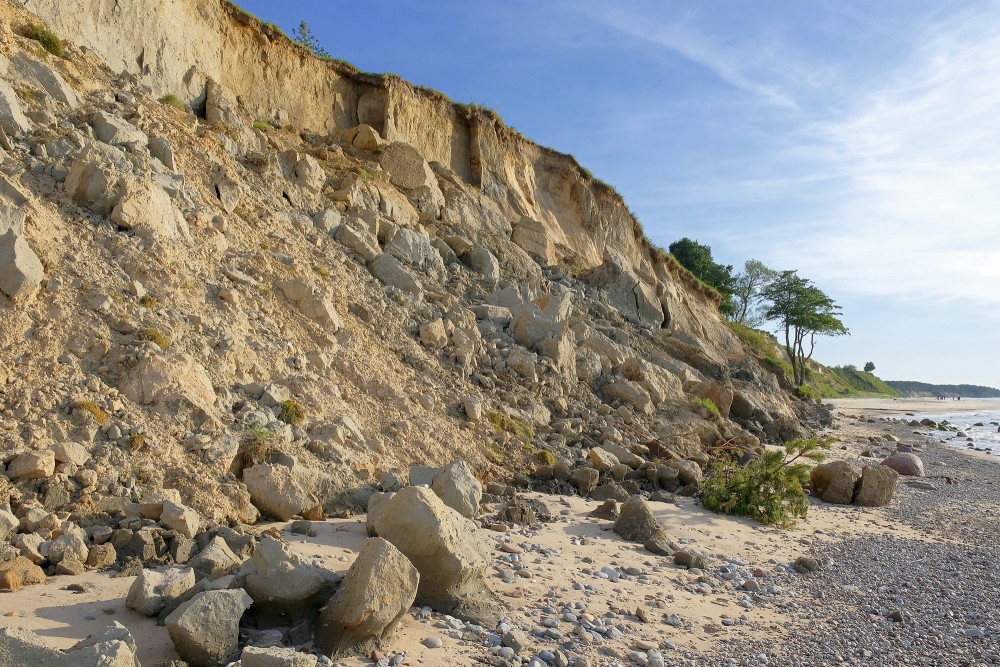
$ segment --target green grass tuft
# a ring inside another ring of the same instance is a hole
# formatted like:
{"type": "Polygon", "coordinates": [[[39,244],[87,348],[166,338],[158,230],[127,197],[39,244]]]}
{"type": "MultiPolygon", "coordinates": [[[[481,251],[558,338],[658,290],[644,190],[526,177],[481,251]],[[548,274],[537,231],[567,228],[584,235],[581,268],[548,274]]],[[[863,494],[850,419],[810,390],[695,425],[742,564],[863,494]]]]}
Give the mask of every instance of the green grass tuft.
{"type": "Polygon", "coordinates": [[[287,400],[279,403],[279,409],[278,419],[285,423],[293,426],[302,423],[305,417],[305,412],[303,406],[295,400],[287,400]]]}
{"type": "Polygon", "coordinates": [[[48,53],[61,58],[65,58],[65,47],[61,39],[56,35],[44,27],[39,25],[31,25],[26,28],[23,34],[27,38],[38,42],[48,53]]]}
{"type": "Polygon", "coordinates": [[[188,106],[176,95],[172,93],[169,93],[162,96],[158,101],[162,104],[172,107],[180,111],[187,113],[189,110],[188,106]]]}

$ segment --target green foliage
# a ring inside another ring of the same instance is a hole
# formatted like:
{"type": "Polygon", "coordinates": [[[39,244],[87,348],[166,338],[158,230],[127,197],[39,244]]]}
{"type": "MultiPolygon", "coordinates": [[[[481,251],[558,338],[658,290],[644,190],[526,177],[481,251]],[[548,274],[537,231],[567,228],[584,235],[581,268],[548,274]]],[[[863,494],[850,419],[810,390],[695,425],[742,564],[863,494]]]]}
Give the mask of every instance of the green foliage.
{"type": "Polygon", "coordinates": [[[267,426],[255,426],[245,430],[241,436],[238,454],[242,459],[244,468],[272,462],[273,458],[278,452],[277,446],[280,436],[276,430],[267,426]]]}
{"type": "Polygon", "coordinates": [[[872,373],[876,368],[875,363],[870,361],[865,364],[863,371],[867,373],[872,373]]]}
{"type": "Polygon", "coordinates": [[[162,104],[170,106],[183,112],[187,112],[189,110],[186,104],[181,101],[174,93],[168,93],[157,100],[162,104]]]}
{"type": "Polygon", "coordinates": [[[732,315],[732,320],[749,327],[759,327],[765,322],[763,304],[763,290],[768,285],[778,276],[778,272],[771,269],[758,260],[750,259],[745,262],[743,270],[733,276],[732,287],[732,295],[734,311],[732,315]]]}
{"type": "Polygon", "coordinates": [[[735,312],[735,306],[732,298],[734,277],[732,265],[722,265],[714,261],[710,247],[685,237],[676,241],[669,246],[669,251],[683,267],[690,271],[693,275],[721,294],[720,307],[720,312],[728,317],[732,316],[735,312]]]}
{"type": "Polygon", "coordinates": [[[535,461],[541,465],[550,466],[555,465],[556,459],[553,453],[547,450],[540,450],[535,453],[535,461]]]}
{"type": "Polygon", "coordinates": [[[850,333],[840,319],[840,308],[832,299],[809,280],[798,275],[796,271],[783,271],[762,290],[762,296],[769,304],[763,314],[766,319],[777,322],[784,331],[786,352],[792,364],[794,385],[800,386],[805,382],[808,361],[812,358],[816,335],[845,336],[850,333]]]}
{"type": "Polygon", "coordinates": [[[146,327],[141,333],[141,339],[155,343],[160,349],[165,351],[170,347],[171,343],[168,337],[164,333],[153,327],[146,327]]]}
{"type": "Polygon", "coordinates": [[[714,416],[715,419],[721,420],[722,418],[721,413],[717,405],[712,399],[708,398],[696,397],[692,399],[693,403],[704,409],[709,415],[714,416]]]}
{"type": "Polygon", "coordinates": [[[302,21],[297,31],[293,32],[292,39],[297,43],[305,48],[318,58],[326,60],[333,60],[331,55],[321,44],[318,39],[313,33],[305,21],[302,21]]]}
{"type": "Polygon", "coordinates": [[[303,406],[295,400],[287,400],[279,403],[279,410],[278,419],[285,423],[293,426],[300,424],[304,420],[305,414],[303,406]]]}
{"type": "Polygon", "coordinates": [[[788,442],[783,450],[768,450],[744,466],[734,457],[714,461],[709,469],[709,477],[702,487],[701,498],[703,506],[713,512],[734,514],[755,520],[763,524],[786,528],[794,526],[796,520],[806,516],[809,503],[804,487],[809,482],[812,465],[806,462],[819,463],[825,458],[824,451],[829,449],[834,440],[814,438],[788,442]]]}
{"type": "Polygon", "coordinates": [[[262,130],[260,131],[269,132],[276,130],[269,122],[257,120],[252,125],[253,129],[262,130]]]}
{"type": "Polygon", "coordinates": [[[518,418],[507,415],[498,411],[489,411],[486,416],[488,420],[496,431],[508,433],[512,435],[524,443],[530,442],[534,437],[534,432],[524,421],[518,418]]]}
{"type": "Polygon", "coordinates": [[[45,50],[51,54],[61,58],[65,57],[65,48],[61,39],[56,35],[42,26],[38,25],[33,25],[26,28],[24,32],[24,36],[39,43],[45,50]]]}
{"type": "Polygon", "coordinates": [[[751,328],[737,322],[726,322],[729,328],[748,348],[753,355],[765,363],[776,372],[783,373],[791,379],[792,373],[791,365],[787,360],[780,358],[776,353],[778,346],[776,339],[766,332],[751,328]]]}

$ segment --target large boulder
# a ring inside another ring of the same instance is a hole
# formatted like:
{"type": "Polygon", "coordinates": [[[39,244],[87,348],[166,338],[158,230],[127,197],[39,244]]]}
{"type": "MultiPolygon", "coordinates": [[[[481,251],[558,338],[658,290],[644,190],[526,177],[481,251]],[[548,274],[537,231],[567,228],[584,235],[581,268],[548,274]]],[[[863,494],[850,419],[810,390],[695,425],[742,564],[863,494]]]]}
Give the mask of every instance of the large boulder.
{"type": "Polygon", "coordinates": [[[178,209],[165,189],[151,180],[127,178],[123,182],[120,199],[111,212],[111,220],[118,228],[133,231],[138,235],[148,240],[160,240],[173,241],[178,240],[191,241],[190,229],[183,215],[178,209]]]}
{"type": "Polygon", "coordinates": [[[470,466],[463,460],[458,460],[444,467],[435,475],[431,484],[431,488],[442,500],[449,507],[453,509],[466,518],[474,519],[478,511],[483,492],[481,483],[477,480],[470,466]]]}
{"type": "Polygon", "coordinates": [[[615,379],[606,383],[603,388],[604,395],[610,400],[617,400],[634,408],[640,412],[650,414],[654,411],[655,407],[649,393],[639,383],[625,379],[615,379]]]}
{"type": "Polygon", "coordinates": [[[281,541],[268,537],[259,542],[252,557],[246,561],[236,578],[236,583],[246,590],[256,606],[271,611],[285,613],[316,605],[329,594],[339,577],[334,572],[304,563],[281,541]]]}
{"type": "Polygon", "coordinates": [[[893,469],[883,465],[864,466],[854,501],[855,505],[876,507],[888,505],[892,500],[900,474],[893,469]]]}
{"type": "Polygon", "coordinates": [[[711,400],[717,407],[722,418],[728,418],[734,398],[734,393],[732,389],[713,382],[697,382],[688,387],[688,392],[699,398],[711,400]]]}
{"type": "Polygon", "coordinates": [[[105,111],[96,111],[91,118],[95,136],[102,142],[110,145],[135,149],[147,147],[149,138],[139,129],[121,117],[105,111]]]}
{"type": "Polygon", "coordinates": [[[847,461],[833,461],[815,466],[810,474],[813,494],[825,502],[837,504],[849,504],[853,501],[855,486],[859,478],[852,466],[847,461]]]}
{"type": "Polygon", "coordinates": [[[12,229],[0,235],[0,290],[11,299],[18,299],[25,298],[35,293],[44,278],[44,267],[38,257],[23,237],[12,229]]]}
{"type": "Polygon", "coordinates": [[[382,253],[368,264],[369,271],[378,279],[385,284],[396,288],[419,298],[423,293],[423,285],[411,274],[403,266],[398,259],[387,253],[382,253]]]}
{"type": "Polygon", "coordinates": [[[386,146],[378,158],[379,164],[388,172],[390,181],[393,185],[410,191],[427,185],[437,187],[437,180],[430,166],[417,149],[407,143],[396,141],[386,146]]]}
{"type": "Polygon", "coordinates": [[[132,583],[126,598],[126,606],[148,617],[156,616],[171,601],[178,598],[194,586],[196,582],[194,569],[188,567],[182,568],[170,568],[162,571],[143,569],[132,583]]]}
{"type": "Polygon", "coordinates": [[[26,452],[15,457],[8,467],[7,474],[11,479],[43,479],[53,475],[55,468],[55,455],[51,450],[33,452],[26,452]]]}
{"type": "Polygon", "coordinates": [[[195,573],[197,578],[211,581],[236,572],[240,569],[242,561],[233,551],[222,537],[216,536],[188,563],[195,573]]]}
{"type": "Polygon", "coordinates": [[[641,280],[621,263],[610,257],[605,257],[605,263],[590,272],[589,281],[592,285],[606,289],[610,303],[628,320],[639,326],[657,329],[661,327],[665,319],[660,300],[653,288],[641,280]]]}
{"type": "Polygon", "coordinates": [[[426,272],[444,270],[444,265],[439,252],[433,246],[427,233],[400,227],[395,233],[392,239],[385,247],[385,252],[407,265],[415,269],[426,272]]]}
{"type": "Polygon", "coordinates": [[[331,657],[355,653],[368,653],[374,648],[392,641],[399,622],[415,599],[420,579],[418,570],[395,546],[380,537],[366,540],[337,592],[321,612],[316,627],[316,643],[322,652],[331,657]]]}
{"type": "Polygon", "coordinates": [[[46,579],[45,574],[40,567],[24,556],[19,556],[11,560],[0,564],[0,591],[16,591],[26,586],[44,583],[46,579]]]}
{"type": "Polygon", "coordinates": [[[40,637],[33,632],[19,628],[0,628],[0,667],[121,667],[138,667],[139,663],[135,655],[135,642],[130,633],[121,624],[115,623],[110,627],[78,643],[66,651],[51,647],[40,637]]]}
{"type": "Polygon", "coordinates": [[[703,478],[703,472],[699,465],[694,461],[688,460],[670,460],[665,463],[666,467],[675,469],[678,473],[678,480],[680,484],[685,486],[692,485],[700,488],[703,478]]]}
{"type": "Polygon", "coordinates": [[[557,257],[553,239],[542,222],[523,216],[513,227],[511,241],[522,249],[544,266],[549,266],[556,263],[557,257]]]}
{"type": "Polygon", "coordinates": [[[14,136],[19,136],[30,131],[32,126],[30,121],[25,115],[21,106],[19,98],[11,86],[6,80],[0,79],[0,130],[14,136]]]}
{"type": "Polygon", "coordinates": [[[24,52],[20,52],[11,57],[10,68],[22,81],[32,83],[54,99],[70,107],[74,108],[80,104],[80,97],[58,72],[42,61],[34,59],[24,52]]]}
{"type": "Polygon", "coordinates": [[[192,539],[197,535],[200,524],[200,518],[196,511],[182,504],[168,501],[163,503],[163,507],[159,521],[169,529],[173,530],[187,538],[192,539]]]}
{"type": "Polygon", "coordinates": [[[308,496],[295,479],[290,468],[282,465],[262,464],[243,470],[243,480],[250,494],[252,503],[264,514],[280,521],[285,521],[300,513],[309,501],[308,496]]]}
{"type": "Polygon", "coordinates": [[[122,392],[130,400],[141,405],[148,405],[161,414],[175,414],[180,404],[191,404],[207,418],[217,422],[218,413],[215,407],[216,395],[210,378],[205,368],[188,354],[170,353],[150,355],[136,365],[127,375],[121,387],[122,392]]]}
{"type": "Polygon", "coordinates": [[[614,531],[624,539],[629,541],[643,543],[655,537],[661,537],[663,533],[663,528],[655,518],[643,498],[637,494],[627,500],[621,505],[619,515],[614,524],[614,531]]]}
{"type": "Polygon", "coordinates": [[[882,461],[881,465],[886,466],[894,470],[901,475],[906,476],[915,476],[922,477],[925,473],[923,461],[916,454],[910,453],[894,453],[882,461]]]}
{"type": "Polygon", "coordinates": [[[182,604],[165,619],[164,623],[177,652],[184,660],[197,666],[211,666],[225,664],[236,657],[239,637],[239,624],[243,614],[252,604],[252,598],[242,589],[212,590],[199,593],[190,600],[182,604]]]}
{"type": "Polygon", "coordinates": [[[318,287],[310,281],[302,278],[284,281],[278,283],[279,288],[286,298],[293,302],[302,314],[318,324],[325,330],[331,333],[337,333],[341,327],[341,321],[335,308],[318,287]]]}
{"type": "Polygon", "coordinates": [[[473,523],[450,508],[429,488],[411,486],[403,489],[384,502],[380,508],[373,524],[374,532],[392,543],[411,561],[420,573],[420,581],[416,600],[417,604],[430,606],[435,610],[491,627],[504,615],[505,610],[499,598],[486,585],[486,571],[492,560],[492,550],[488,540],[473,523]]]}

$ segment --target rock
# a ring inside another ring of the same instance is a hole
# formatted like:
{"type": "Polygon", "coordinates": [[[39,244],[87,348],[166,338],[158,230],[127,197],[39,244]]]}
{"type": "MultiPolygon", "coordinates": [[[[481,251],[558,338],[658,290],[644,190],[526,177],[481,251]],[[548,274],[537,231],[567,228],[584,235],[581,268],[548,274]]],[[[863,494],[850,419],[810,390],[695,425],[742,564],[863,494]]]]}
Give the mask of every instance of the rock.
{"type": "Polygon", "coordinates": [[[678,546],[674,543],[670,541],[662,534],[658,534],[646,540],[643,545],[646,550],[654,554],[668,557],[672,557],[678,550],[678,546]]]}
{"type": "Polygon", "coordinates": [[[300,558],[291,552],[285,543],[266,536],[258,544],[253,556],[244,564],[236,578],[236,584],[242,586],[254,601],[256,607],[288,615],[297,610],[313,607],[328,596],[339,576],[333,572],[302,562],[300,558]]]}
{"type": "Polygon", "coordinates": [[[386,253],[382,253],[369,263],[368,267],[371,274],[387,285],[394,287],[419,298],[423,296],[423,285],[413,275],[408,272],[396,258],[386,253]]]}
{"type": "Polygon", "coordinates": [[[359,229],[349,224],[341,224],[337,229],[336,234],[336,238],[339,242],[359,256],[364,262],[370,262],[375,259],[380,255],[378,240],[375,236],[366,230],[359,229]]]}
{"type": "Polygon", "coordinates": [[[42,479],[52,476],[55,470],[55,456],[51,450],[23,453],[14,458],[7,470],[8,476],[14,479],[42,479]]]}
{"type": "Polygon", "coordinates": [[[216,536],[188,563],[195,573],[198,579],[204,578],[211,581],[226,575],[234,573],[240,569],[241,561],[237,555],[233,552],[223,538],[216,536]]]}
{"type": "Polygon", "coordinates": [[[677,470],[679,483],[685,486],[692,485],[700,488],[703,480],[703,473],[700,467],[696,462],[689,460],[673,460],[665,462],[664,466],[677,470]]]}
{"type": "Polygon", "coordinates": [[[0,506],[0,543],[4,542],[12,538],[18,531],[20,523],[19,519],[10,511],[0,506]]]}
{"type": "Polygon", "coordinates": [[[605,383],[603,390],[604,395],[610,400],[618,400],[625,404],[630,405],[640,412],[651,415],[655,407],[649,394],[639,383],[625,379],[616,379],[605,383]]]}
{"type": "Polygon", "coordinates": [[[40,260],[24,238],[12,229],[0,235],[0,291],[12,299],[22,299],[34,294],[40,286],[44,278],[44,268],[40,260]]]}
{"type": "Polygon", "coordinates": [[[600,447],[618,460],[617,461],[628,466],[633,469],[638,469],[646,460],[622,446],[611,442],[606,442],[600,447]]]}
{"type": "Polygon", "coordinates": [[[700,569],[705,570],[708,566],[708,560],[706,556],[698,550],[690,548],[685,548],[674,552],[673,559],[675,564],[683,566],[689,569],[700,569]]]}
{"type": "Polygon", "coordinates": [[[376,533],[396,546],[414,565],[421,574],[416,603],[429,606],[438,611],[491,627],[505,614],[502,602],[486,585],[486,570],[492,561],[492,549],[489,542],[472,523],[450,508],[430,489],[410,486],[395,494],[380,507],[374,523],[376,533]]]}
{"type": "Polygon", "coordinates": [[[596,287],[605,287],[610,302],[627,320],[643,327],[658,329],[663,325],[664,317],[660,300],[657,296],[655,290],[610,256],[606,256],[604,264],[591,271],[588,282],[596,287]]]}
{"type": "Polygon", "coordinates": [[[793,569],[800,574],[809,574],[817,572],[821,569],[821,562],[816,558],[804,556],[799,556],[793,564],[793,569]]]}
{"type": "Polygon", "coordinates": [[[126,178],[123,182],[120,199],[114,207],[110,216],[112,221],[119,229],[130,230],[148,240],[162,240],[171,241],[178,240],[191,241],[191,236],[186,220],[164,188],[150,180],[126,178]]]}
{"type": "Polygon", "coordinates": [[[19,556],[14,559],[0,564],[0,591],[16,591],[26,586],[44,583],[46,579],[45,574],[38,566],[23,556],[19,556]]]}
{"type": "Polygon", "coordinates": [[[855,505],[876,507],[888,505],[892,500],[900,474],[893,469],[883,465],[875,465],[873,466],[864,466],[854,501],[855,505]]]}
{"type": "Polygon", "coordinates": [[[442,350],[448,343],[448,337],[443,320],[440,317],[420,325],[419,335],[421,342],[435,350],[442,350]]]}
{"type": "Polygon", "coordinates": [[[849,504],[853,501],[855,486],[859,478],[851,465],[845,461],[833,461],[816,466],[810,473],[813,493],[825,502],[839,504],[849,504]]]}
{"type": "Polygon", "coordinates": [[[621,505],[620,514],[614,525],[614,532],[626,540],[636,542],[644,542],[663,533],[663,529],[653,515],[648,506],[641,496],[635,494],[621,505]]]}
{"type": "Polygon", "coordinates": [[[431,484],[431,488],[445,504],[467,518],[474,519],[478,511],[483,492],[481,483],[476,479],[470,466],[463,460],[458,460],[444,467],[435,475],[431,484]]]}
{"type": "Polygon", "coordinates": [[[399,622],[413,603],[417,593],[420,577],[416,567],[391,543],[381,538],[367,539],[337,592],[321,612],[316,627],[316,642],[321,651],[330,657],[369,652],[375,647],[385,645],[392,641],[399,622]]]}
{"type": "Polygon", "coordinates": [[[882,461],[881,465],[888,467],[894,470],[902,476],[912,476],[923,477],[925,473],[923,462],[916,454],[910,453],[894,453],[882,461]]]}
{"type": "Polygon", "coordinates": [[[311,654],[298,652],[294,648],[274,647],[266,647],[247,646],[242,652],[240,662],[241,667],[317,667],[316,657],[311,654]]]}
{"type": "Polygon", "coordinates": [[[262,464],[243,470],[243,480],[248,489],[252,502],[262,513],[280,521],[286,521],[300,513],[309,501],[307,495],[293,477],[291,469],[281,465],[262,464]]]}
{"type": "Polygon", "coordinates": [[[555,264],[557,260],[555,245],[545,226],[542,222],[523,216],[513,227],[511,241],[537,260],[544,266],[550,266],[555,264]]]}
{"type": "Polygon", "coordinates": [[[590,512],[590,516],[608,520],[616,520],[620,513],[618,501],[612,498],[609,498],[599,507],[590,512]]]}
{"type": "Polygon", "coordinates": [[[205,368],[192,357],[184,353],[167,352],[148,356],[137,364],[127,375],[121,387],[122,393],[130,400],[141,405],[148,405],[161,414],[177,414],[179,407],[183,405],[193,406],[207,418],[217,421],[218,415],[215,407],[216,395],[210,378],[205,368]]]}
{"type": "Polygon", "coordinates": [[[148,138],[143,132],[119,116],[103,111],[96,111],[91,119],[94,129],[94,133],[98,140],[109,145],[133,148],[145,148],[148,144],[148,138]]]}
{"type": "Polygon", "coordinates": [[[385,252],[407,265],[417,270],[424,271],[436,271],[443,270],[444,266],[439,253],[433,246],[426,232],[419,232],[405,228],[399,228],[391,240],[385,247],[385,252]]]}
{"type": "Polygon", "coordinates": [[[596,469],[588,467],[581,467],[573,470],[570,474],[569,480],[578,490],[581,495],[585,496],[592,492],[598,485],[600,474],[596,469]]]}
{"type": "Polygon", "coordinates": [[[621,502],[626,501],[629,497],[629,493],[619,484],[615,482],[608,482],[597,487],[590,495],[593,500],[600,501],[605,501],[611,499],[621,502]]]}
{"type": "Polygon", "coordinates": [[[117,553],[113,545],[108,543],[91,546],[85,564],[88,568],[97,569],[106,569],[112,567],[115,563],[117,559],[117,553]]]}
{"type": "Polygon", "coordinates": [[[320,325],[323,329],[330,333],[337,333],[342,325],[340,318],[334,306],[312,282],[302,278],[293,280],[283,281],[277,284],[285,297],[292,301],[303,315],[320,325]]]}
{"type": "Polygon", "coordinates": [[[28,133],[32,126],[30,121],[24,114],[20,101],[12,87],[6,80],[0,79],[0,128],[8,134],[16,137],[28,133]]]}
{"type": "Polygon", "coordinates": [[[293,182],[314,194],[319,194],[323,189],[327,180],[327,175],[323,168],[317,160],[310,155],[306,154],[301,157],[296,163],[293,170],[293,182]]]}
{"type": "Polygon", "coordinates": [[[491,284],[496,284],[501,277],[500,268],[498,261],[491,251],[483,247],[475,247],[462,258],[470,269],[482,275],[487,282],[491,284]]]}
{"type": "Polygon", "coordinates": [[[70,463],[77,466],[84,466],[90,459],[90,453],[83,446],[73,442],[58,442],[51,447],[56,461],[60,463],[70,463]]]}
{"type": "Polygon", "coordinates": [[[480,398],[472,396],[465,399],[462,405],[467,418],[470,421],[477,422],[483,420],[483,403],[480,398]]]}
{"type": "Polygon", "coordinates": [[[536,367],[538,362],[537,356],[519,345],[515,345],[511,350],[506,360],[506,366],[531,382],[536,382],[538,378],[536,367]]]}
{"type": "Polygon", "coordinates": [[[129,589],[126,599],[126,606],[148,617],[156,616],[171,601],[178,598],[195,585],[196,579],[194,570],[188,566],[183,568],[169,568],[163,571],[143,569],[136,578],[129,589]]]}
{"type": "Polygon", "coordinates": [[[74,109],[81,103],[78,94],[67,83],[58,72],[48,66],[45,62],[30,57],[25,53],[19,52],[11,60],[11,70],[23,81],[32,83],[54,99],[74,109]]]}
{"type": "Polygon", "coordinates": [[[151,156],[158,160],[170,171],[176,171],[177,167],[173,149],[167,137],[160,136],[150,140],[149,149],[151,156]]]}
{"type": "Polygon", "coordinates": [[[594,447],[588,453],[588,458],[592,467],[600,473],[608,471],[615,465],[619,464],[619,460],[611,453],[600,447],[594,447]]]}
{"type": "Polygon", "coordinates": [[[190,539],[194,538],[197,533],[200,526],[200,517],[194,510],[183,505],[173,502],[167,501],[163,503],[163,509],[159,520],[165,526],[190,539]]]}
{"type": "Polygon", "coordinates": [[[37,667],[135,667],[139,664],[135,654],[135,641],[125,628],[116,622],[112,627],[78,643],[65,652],[50,647],[35,633],[18,628],[0,628],[0,664],[4,667],[23,667],[29,665],[37,667]]]}
{"type": "Polygon", "coordinates": [[[154,489],[149,492],[140,500],[139,505],[140,514],[145,518],[155,521],[158,521],[163,511],[164,503],[169,502],[177,504],[181,504],[181,499],[180,492],[175,489],[154,489]]]}
{"type": "Polygon", "coordinates": [[[711,400],[719,410],[721,417],[725,419],[729,417],[734,398],[734,393],[732,389],[712,382],[699,382],[688,388],[689,393],[700,398],[711,400]]]}
{"type": "Polygon", "coordinates": [[[52,541],[49,547],[48,558],[50,564],[57,564],[65,560],[73,561],[82,564],[86,562],[89,554],[89,549],[85,538],[76,533],[64,533],[52,541]]]}
{"type": "Polygon", "coordinates": [[[174,645],[181,658],[195,665],[210,665],[225,664],[235,657],[238,647],[240,618],[252,604],[252,600],[243,589],[206,591],[197,594],[189,601],[182,604],[163,621],[174,645]]]}
{"type": "Polygon", "coordinates": [[[378,158],[379,164],[388,172],[391,184],[404,189],[412,190],[425,186],[438,187],[436,178],[430,166],[417,149],[406,143],[397,141],[386,146],[378,158]]]}

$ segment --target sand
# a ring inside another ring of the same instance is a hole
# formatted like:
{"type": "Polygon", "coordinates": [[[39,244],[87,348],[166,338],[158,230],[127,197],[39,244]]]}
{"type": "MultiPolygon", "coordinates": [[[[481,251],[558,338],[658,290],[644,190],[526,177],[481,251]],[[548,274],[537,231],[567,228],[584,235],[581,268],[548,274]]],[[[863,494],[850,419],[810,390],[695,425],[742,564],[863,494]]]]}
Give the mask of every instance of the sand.
{"type": "Polygon", "coordinates": [[[824,401],[835,409],[846,413],[883,416],[902,416],[908,413],[915,413],[936,414],[982,410],[1000,410],[1000,401],[977,400],[973,399],[953,400],[939,400],[931,398],[847,398],[843,399],[832,399],[824,401]]]}

